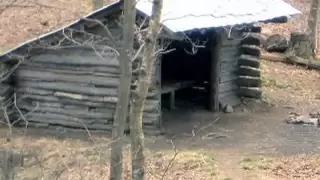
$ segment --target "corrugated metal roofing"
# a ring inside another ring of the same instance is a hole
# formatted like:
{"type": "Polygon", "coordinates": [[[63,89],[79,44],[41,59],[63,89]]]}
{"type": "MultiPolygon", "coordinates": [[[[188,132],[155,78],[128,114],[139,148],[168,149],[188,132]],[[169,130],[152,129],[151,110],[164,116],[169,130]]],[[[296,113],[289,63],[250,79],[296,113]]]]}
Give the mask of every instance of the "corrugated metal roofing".
{"type": "MultiPolygon", "coordinates": [[[[301,13],[290,5],[281,0],[164,0],[164,3],[161,21],[168,28],[174,32],[185,31],[198,28],[220,27],[254,22],[267,20],[283,16],[289,16],[301,13]]],[[[150,16],[152,8],[152,2],[149,0],[139,0],[137,4],[137,9],[150,16]]]]}
{"type": "MultiPolygon", "coordinates": [[[[218,27],[263,21],[283,16],[289,16],[297,14],[300,14],[300,12],[288,4],[280,0],[164,0],[164,4],[162,18],[162,23],[169,29],[174,32],[213,27],[218,27]]],[[[0,58],[30,43],[49,36],[78,24],[81,23],[82,19],[78,19],[72,23],[56,30],[25,42],[12,49],[9,50],[0,56],[0,58]]],[[[152,4],[150,0],[138,0],[137,6],[137,10],[149,16],[150,16],[152,8],[152,4]]],[[[118,1],[88,14],[83,18],[90,18],[116,7],[119,5],[119,1],[118,1]]]]}

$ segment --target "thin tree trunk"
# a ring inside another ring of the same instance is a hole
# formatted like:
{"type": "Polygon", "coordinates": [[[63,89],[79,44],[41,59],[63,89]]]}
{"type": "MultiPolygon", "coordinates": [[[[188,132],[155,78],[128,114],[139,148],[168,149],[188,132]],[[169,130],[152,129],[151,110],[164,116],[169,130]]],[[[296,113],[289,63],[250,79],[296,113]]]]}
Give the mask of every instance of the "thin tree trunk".
{"type": "Polygon", "coordinates": [[[119,100],[117,104],[112,133],[112,142],[111,157],[110,176],[110,180],[122,180],[123,150],[123,143],[124,131],[127,117],[129,109],[130,91],[132,75],[132,63],[131,58],[133,50],[134,31],[134,27],[136,18],[135,14],[136,14],[135,6],[133,0],[124,0],[124,23],[123,32],[124,36],[123,43],[124,50],[120,54],[120,75],[119,96],[119,100]]]}
{"type": "Polygon", "coordinates": [[[144,148],[143,118],[143,113],[144,105],[148,91],[151,79],[151,75],[153,70],[153,66],[155,59],[155,50],[157,37],[160,30],[160,20],[162,10],[163,2],[162,0],[153,0],[152,16],[149,22],[149,27],[147,36],[144,42],[145,44],[145,48],[143,52],[143,57],[142,61],[141,70],[138,76],[138,83],[136,88],[134,92],[134,97],[132,101],[132,107],[130,117],[131,148],[132,168],[132,180],[144,180],[145,172],[144,165],[145,161],[144,148]]]}
{"type": "Polygon", "coordinates": [[[317,26],[319,19],[319,12],[320,0],[313,0],[310,8],[310,12],[308,22],[308,34],[310,34],[312,38],[313,50],[314,56],[316,55],[317,47],[317,26]]]}
{"type": "Polygon", "coordinates": [[[92,0],[92,10],[96,10],[102,8],[103,6],[104,1],[102,0],[92,0]]]}

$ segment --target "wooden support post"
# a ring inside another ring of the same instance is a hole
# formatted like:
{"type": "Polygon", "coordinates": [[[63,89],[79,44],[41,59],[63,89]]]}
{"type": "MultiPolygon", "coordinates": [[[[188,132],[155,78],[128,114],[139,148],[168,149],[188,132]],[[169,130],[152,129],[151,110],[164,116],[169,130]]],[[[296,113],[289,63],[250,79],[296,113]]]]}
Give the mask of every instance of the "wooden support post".
{"type": "Polygon", "coordinates": [[[220,71],[221,57],[220,52],[221,54],[222,42],[222,33],[220,29],[216,29],[215,33],[213,33],[211,41],[211,43],[209,43],[211,51],[211,64],[209,90],[209,97],[210,95],[209,102],[209,109],[214,112],[218,112],[219,110],[219,95],[220,75],[220,71]]]}
{"type": "Polygon", "coordinates": [[[169,109],[172,110],[175,108],[175,91],[171,91],[170,94],[170,100],[169,109]]]}

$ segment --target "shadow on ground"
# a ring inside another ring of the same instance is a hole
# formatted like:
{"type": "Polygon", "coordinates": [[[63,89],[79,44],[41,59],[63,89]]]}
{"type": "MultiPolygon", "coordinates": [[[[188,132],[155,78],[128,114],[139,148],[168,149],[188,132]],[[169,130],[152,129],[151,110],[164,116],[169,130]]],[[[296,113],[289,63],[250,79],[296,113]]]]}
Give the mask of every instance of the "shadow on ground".
{"type": "MultiPolygon", "coordinates": [[[[262,102],[258,102],[237,108],[233,113],[227,114],[223,113],[215,114],[206,110],[177,109],[169,112],[165,112],[163,116],[165,121],[164,125],[166,133],[162,136],[146,138],[147,147],[154,149],[163,149],[172,148],[171,139],[178,148],[187,148],[221,150],[226,149],[241,153],[271,155],[291,155],[305,153],[307,154],[320,153],[320,128],[313,126],[296,125],[286,124],[284,120],[291,110],[284,108],[271,106],[262,102]]],[[[67,138],[76,139],[87,141],[92,141],[93,138],[111,138],[111,132],[91,132],[89,136],[87,131],[81,130],[77,131],[63,128],[49,129],[36,129],[28,128],[26,135],[34,138],[45,137],[50,137],[62,140],[67,138]]],[[[14,135],[24,135],[24,129],[16,129],[14,135]]],[[[0,132],[2,137],[6,137],[6,130],[0,132]]]]}

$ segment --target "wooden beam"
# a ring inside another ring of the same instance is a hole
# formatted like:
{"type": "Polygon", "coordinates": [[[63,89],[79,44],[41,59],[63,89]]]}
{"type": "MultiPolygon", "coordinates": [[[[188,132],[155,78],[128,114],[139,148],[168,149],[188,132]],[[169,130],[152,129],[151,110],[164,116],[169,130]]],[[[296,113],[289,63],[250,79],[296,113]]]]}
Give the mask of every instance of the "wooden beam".
{"type": "Polygon", "coordinates": [[[215,33],[213,33],[210,45],[211,51],[211,65],[210,76],[209,97],[210,95],[209,102],[209,109],[214,112],[218,112],[219,110],[219,90],[220,80],[219,82],[220,76],[220,72],[221,56],[220,56],[222,45],[222,33],[220,29],[216,29],[215,33]]]}

